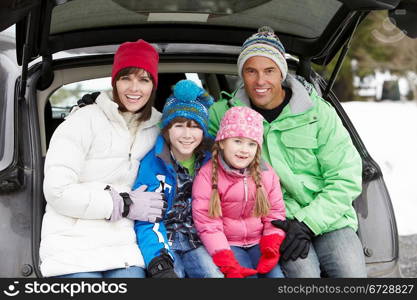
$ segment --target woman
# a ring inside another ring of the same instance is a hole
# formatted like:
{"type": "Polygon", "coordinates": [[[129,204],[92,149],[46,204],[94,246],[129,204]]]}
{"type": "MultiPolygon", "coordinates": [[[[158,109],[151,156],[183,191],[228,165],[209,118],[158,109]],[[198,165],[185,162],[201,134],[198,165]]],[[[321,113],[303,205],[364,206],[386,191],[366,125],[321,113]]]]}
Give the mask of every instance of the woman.
{"type": "Polygon", "coordinates": [[[159,133],[160,113],[153,108],[153,101],[158,79],[157,73],[159,56],[155,49],[145,41],[139,40],[135,42],[124,42],[115,53],[112,74],[113,95],[100,94],[95,103],[73,112],[57,129],[52,137],[45,161],[44,193],[47,204],[43,222],[40,250],[41,268],[43,276],[72,277],[145,277],[144,262],[137,244],[132,220],[148,221],[153,222],[162,216],[163,199],[159,193],[143,192],[144,187],[130,193],[135,178],[140,160],[152,148],[159,133]]]}

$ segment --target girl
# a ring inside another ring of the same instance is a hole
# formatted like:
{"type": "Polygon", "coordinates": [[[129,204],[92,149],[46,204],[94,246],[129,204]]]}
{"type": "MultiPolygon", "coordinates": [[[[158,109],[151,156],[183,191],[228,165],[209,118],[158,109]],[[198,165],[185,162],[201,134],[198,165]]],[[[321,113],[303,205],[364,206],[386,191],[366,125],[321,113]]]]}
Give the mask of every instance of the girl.
{"type": "Polygon", "coordinates": [[[212,98],[205,91],[190,80],[182,80],[175,85],[172,96],[167,101],[163,109],[161,134],[158,138],[155,146],[142,160],[134,188],[144,185],[149,186],[147,190],[164,193],[167,203],[167,213],[161,223],[135,222],[135,228],[139,245],[143,254],[149,275],[154,278],[162,278],[191,277],[197,278],[212,277],[223,277],[199,239],[194,226],[191,209],[191,190],[194,177],[199,168],[210,158],[206,143],[207,138],[208,108],[213,102],[212,98]]]}
{"type": "Polygon", "coordinates": [[[285,220],[285,209],[278,177],[270,166],[261,160],[261,151],[263,136],[263,119],[261,115],[247,107],[233,107],[226,112],[221,122],[212,151],[212,159],[200,171],[193,184],[193,216],[198,233],[203,243],[216,264],[227,278],[241,278],[260,273],[259,277],[275,278],[284,276],[278,263],[280,255],[279,248],[285,236],[285,232],[273,226],[270,221],[277,219],[285,220]]]}
{"type": "Polygon", "coordinates": [[[43,276],[72,277],[145,277],[143,258],[136,242],[133,220],[153,221],[162,215],[163,199],[159,193],[143,192],[143,188],[134,192],[129,192],[134,181],[140,159],[152,148],[159,133],[160,113],[153,108],[153,101],[158,79],[157,72],[159,56],[155,49],[144,40],[122,43],[115,54],[112,70],[112,81],[113,93],[112,98],[103,93],[96,99],[96,103],[79,109],[71,114],[57,129],[53,135],[46,157],[45,164],[44,192],[47,203],[42,226],[42,234],[40,248],[41,269],[43,276]]]}

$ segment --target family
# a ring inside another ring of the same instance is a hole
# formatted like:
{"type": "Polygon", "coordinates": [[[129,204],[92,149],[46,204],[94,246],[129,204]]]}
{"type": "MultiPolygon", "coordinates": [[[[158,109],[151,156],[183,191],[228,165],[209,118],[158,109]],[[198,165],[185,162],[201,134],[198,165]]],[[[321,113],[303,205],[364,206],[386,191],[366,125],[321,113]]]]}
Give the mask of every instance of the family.
{"type": "Polygon", "coordinates": [[[283,45],[270,27],[263,26],[243,43],[237,63],[238,72],[243,84],[232,94],[222,93],[222,98],[216,101],[201,87],[187,79],[176,83],[160,114],[153,106],[158,85],[158,69],[159,55],[152,45],[143,40],[122,43],[115,53],[111,76],[112,94],[100,93],[93,104],[74,110],[53,134],[45,161],[44,195],[47,203],[43,220],[40,250],[41,271],[44,277],[78,278],[250,278],[367,277],[362,245],[357,235],[358,222],[352,203],[361,192],[362,178],[362,163],[348,133],[332,106],[322,99],[313,86],[289,73],[283,45]]]}

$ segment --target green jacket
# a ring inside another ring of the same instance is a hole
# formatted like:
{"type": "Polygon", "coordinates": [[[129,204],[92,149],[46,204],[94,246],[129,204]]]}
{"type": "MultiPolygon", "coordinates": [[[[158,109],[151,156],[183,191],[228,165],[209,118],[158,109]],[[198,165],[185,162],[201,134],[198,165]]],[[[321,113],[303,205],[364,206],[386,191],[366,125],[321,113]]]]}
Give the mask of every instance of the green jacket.
{"type": "MultiPolygon", "coordinates": [[[[292,96],[289,103],[283,110],[277,119],[270,123],[264,120],[263,158],[271,164],[280,178],[282,186],[286,208],[287,218],[302,221],[317,235],[336,230],[348,226],[356,231],[358,222],[352,203],[361,192],[362,180],[362,164],[360,156],[355,148],[347,131],[332,106],[320,97],[309,83],[303,84],[289,74],[283,85],[292,89],[292,96]]],[[[221,119],[225,112],[232,106],[250,106],[249,98],[242,87],[226,99],[221,99],[210,107],[209,133],[215,136],[221,119]]]]}

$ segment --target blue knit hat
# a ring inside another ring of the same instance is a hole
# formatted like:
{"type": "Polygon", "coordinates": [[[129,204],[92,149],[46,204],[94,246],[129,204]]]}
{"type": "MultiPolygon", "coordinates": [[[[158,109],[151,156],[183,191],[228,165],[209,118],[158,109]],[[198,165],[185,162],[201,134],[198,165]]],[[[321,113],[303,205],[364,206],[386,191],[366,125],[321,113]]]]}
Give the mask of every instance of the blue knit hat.
{"type": "Polygon", "coordinates": [[[161,122],[163,129],[176,117],[182,117],[193,120],[199,124],[204,132],[204,136],[208,138],[208,108],[214,103],[213,99],[206,91],[191,80],[181,80],[174,86],[172,95],[167,100],[163,109],[161,122]]]}
{"type": "Polygon", "coordinates": [[[285,80],[286,76],[288,72],[288,68],[287,63],[285,57],[285,49],[282,44],[278,37],[274,32],[272,28],[268,26],[263,26],[258,29],[258,32],[249,37],[243,44],[241,50],[237,63],[238,67],[238,75],[242,77],[242,72],[244,64],[249,58],[256,56],[261,56],[266,57],[270,59],[276,63],[280,70],[282,75],[282,80],[285,80]]]}

